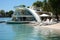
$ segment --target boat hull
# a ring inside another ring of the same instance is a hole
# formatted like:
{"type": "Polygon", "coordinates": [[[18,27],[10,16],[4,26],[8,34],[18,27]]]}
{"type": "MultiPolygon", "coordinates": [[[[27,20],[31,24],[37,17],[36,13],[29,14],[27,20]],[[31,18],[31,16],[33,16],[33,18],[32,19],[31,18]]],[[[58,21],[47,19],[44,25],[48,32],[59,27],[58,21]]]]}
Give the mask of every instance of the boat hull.
{"type": "Polygon", "coordinates": [[[9,21],[5,23],[10,24],[27,24],[31,22],[21,21],[9,21]]]}

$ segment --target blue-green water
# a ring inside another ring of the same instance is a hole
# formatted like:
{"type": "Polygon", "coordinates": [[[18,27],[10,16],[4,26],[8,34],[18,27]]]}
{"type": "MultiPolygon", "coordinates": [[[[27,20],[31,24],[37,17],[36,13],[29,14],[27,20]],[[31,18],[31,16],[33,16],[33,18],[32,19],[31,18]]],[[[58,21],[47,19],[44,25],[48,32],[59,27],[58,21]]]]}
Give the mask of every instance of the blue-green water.
{"type": "MultiPolygon", "coordinates": [[[[34,27],[26,24],[12,24],[0,23],[0,40],[60,40],[60,37],[54,37],[56,38],[52,37],[54,38],[50,38],[42,37],[42,36],[39,31],[36,31],[39,29],[34,29],[34,27]]],[[[5,21],[10,18],[4,18],[5,21]]],[[[3,20],[3,18],[0,19],[1,20],[3,20]]]]}

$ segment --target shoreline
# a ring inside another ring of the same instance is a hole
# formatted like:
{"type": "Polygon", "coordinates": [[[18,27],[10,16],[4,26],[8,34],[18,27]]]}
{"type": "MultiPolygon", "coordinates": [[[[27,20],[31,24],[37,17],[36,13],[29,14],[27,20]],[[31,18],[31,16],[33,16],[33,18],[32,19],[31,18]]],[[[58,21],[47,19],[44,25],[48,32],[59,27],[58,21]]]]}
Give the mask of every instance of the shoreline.
{"type": "Polygon", "coordinates": [[[56,24],[44,26],[41,27],[43,27],[55,29],[60,29],[60,23],[56,23],[56,24]]]}
{"type": "Polygon", "coordinates": [[[39,31],[41,35],[48,37],[53,37],[60,36],[60,23],[55,24],[51,25],[41,26],[40,25],[32,26],[36,29],[38,29],[38,31],[39,31]]]}

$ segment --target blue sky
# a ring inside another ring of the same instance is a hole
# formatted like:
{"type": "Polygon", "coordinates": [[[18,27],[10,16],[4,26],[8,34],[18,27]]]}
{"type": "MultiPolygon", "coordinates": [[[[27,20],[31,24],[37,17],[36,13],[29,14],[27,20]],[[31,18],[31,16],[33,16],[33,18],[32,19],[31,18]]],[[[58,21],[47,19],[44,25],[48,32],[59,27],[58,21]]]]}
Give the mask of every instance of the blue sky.
{"type": "MultiPolygon", "coordinates": [[[[23,4],[27,6],[31,6],[33,2],[37,1],[35,0],[0,0],[0,11],[2,9],[6,11],[13,10],[14,10],[14,6],[22,5],[23,4]]],[[[42,1],[44,0],[39,0],[42,1]]]]}

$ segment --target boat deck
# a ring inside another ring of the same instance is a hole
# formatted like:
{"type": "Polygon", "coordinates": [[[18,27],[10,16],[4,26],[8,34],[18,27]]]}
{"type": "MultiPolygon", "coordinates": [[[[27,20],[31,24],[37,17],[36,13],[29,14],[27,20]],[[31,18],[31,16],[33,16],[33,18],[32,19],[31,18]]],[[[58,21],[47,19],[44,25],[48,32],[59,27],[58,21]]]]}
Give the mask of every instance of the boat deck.
{"type": "Polygon", "coordinates": [[[35,23],[35,21],[8,21],[5,23],[14,24],[26,24],[31,23],[35,23]]]}

